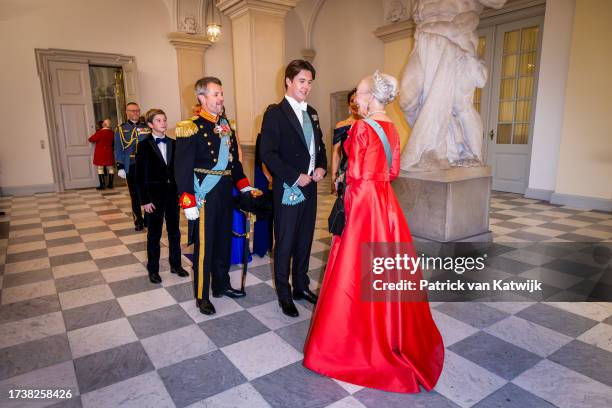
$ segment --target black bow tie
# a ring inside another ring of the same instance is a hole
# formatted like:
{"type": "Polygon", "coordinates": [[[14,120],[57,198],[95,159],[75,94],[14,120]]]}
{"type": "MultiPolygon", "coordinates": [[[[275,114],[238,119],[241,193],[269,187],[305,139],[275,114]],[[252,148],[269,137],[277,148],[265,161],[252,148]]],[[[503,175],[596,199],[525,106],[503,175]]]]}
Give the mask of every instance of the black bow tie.
{"type": "Polygon", "coordinates": [[[162,143],[166,144],[167,142],[167,138],[165,137],[161,138],[155,138],[156,145],[157,144],[162,143]]]}

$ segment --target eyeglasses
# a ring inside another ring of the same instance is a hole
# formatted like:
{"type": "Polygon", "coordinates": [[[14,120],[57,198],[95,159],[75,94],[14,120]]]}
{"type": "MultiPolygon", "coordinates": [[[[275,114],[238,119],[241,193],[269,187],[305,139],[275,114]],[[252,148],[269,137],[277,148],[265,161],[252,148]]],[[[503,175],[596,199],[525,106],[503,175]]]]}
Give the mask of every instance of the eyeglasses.
{"type": "Polygon", "coordinates": [[[140,109],[128,109],[127,112],[140,112],[140,109]]]}

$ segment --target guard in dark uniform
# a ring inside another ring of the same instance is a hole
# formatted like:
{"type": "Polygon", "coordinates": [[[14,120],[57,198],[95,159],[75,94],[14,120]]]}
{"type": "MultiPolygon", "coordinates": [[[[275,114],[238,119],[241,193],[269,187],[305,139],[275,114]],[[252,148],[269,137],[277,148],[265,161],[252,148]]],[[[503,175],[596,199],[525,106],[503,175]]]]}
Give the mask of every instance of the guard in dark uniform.
{"type": "Polygon", "coordinates": [[[131,102],[126,105],[126,112],[128,120],[117,127],[114,138],[114,155],[117,165],[119,177],[126,179],[131,199],[133,217],[136,231],[142,231],[144,228],[144,221],[142,213],[140,200],[138,195],[135,176],[135,157],[138,147],[138,143],[148,137],[151,132],[144,122],[140,120],[140,109],[138,104],[131,102]]]}
{"type": "Polygon", "coordinates": [[[180,197],[179,202],[188,220],[197,220],[193,229],[194,255],[193,263],[194,291],[197,305],[202,313],[210,315],[216,312],[209,298],[209,289],[212,285],[213,297],[227,296],[235,298],[244,296],[244,292],[233,289],[230,284],[229,274],[231,249],[233,205],[232,186],[234,185],[243,193],[249,191],[254,195],[261,192],[252,188],[244,174],[242,165],[238,157],[238,146],[236,138],[228,122],[221,114],[223,107],[223,94],[221,81],[214,77],[206,77],[199,80],[195,85],[196,95],[202,106],[200,114],[177,124],[176,131],[177,140],[175,162],[175,175],[180,197]]]}

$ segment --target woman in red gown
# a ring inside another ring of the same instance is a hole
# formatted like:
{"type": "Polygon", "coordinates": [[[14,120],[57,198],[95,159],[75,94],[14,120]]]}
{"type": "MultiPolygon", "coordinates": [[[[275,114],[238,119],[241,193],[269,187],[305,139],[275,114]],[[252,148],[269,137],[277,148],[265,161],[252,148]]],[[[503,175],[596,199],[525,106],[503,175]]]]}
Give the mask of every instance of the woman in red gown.
{"type": "Polygon", "coordinates": [[[389,170],[382,142],[373,128],[363,120],[355,122],[345,143],[345,149],[348,156],[347,187],[345,195],[346,225],[341,236],[334,236],[319,298],[312,321],[304,352],[304,366],[316,372],[346,382],[387,391],[407,393],[420,392],[420,385],[428,391],[435,386],[442,370],[444,355],[444,348],[441,336],[434,322],[427,302],[375,301],[363,300],[361,296],[361,246],[365,243],[411,243],[412,238],[406,221],[390,183],[399,174],[400,144],[396,129],[384,110],[384,106],[392,101],[397,93],[397,81],[392,77],[378,72],[362,80],[357,89],[357,102],[362,116],[373,119],[381,126],[388,138],[392,154],[392,164],[389,170]]]}

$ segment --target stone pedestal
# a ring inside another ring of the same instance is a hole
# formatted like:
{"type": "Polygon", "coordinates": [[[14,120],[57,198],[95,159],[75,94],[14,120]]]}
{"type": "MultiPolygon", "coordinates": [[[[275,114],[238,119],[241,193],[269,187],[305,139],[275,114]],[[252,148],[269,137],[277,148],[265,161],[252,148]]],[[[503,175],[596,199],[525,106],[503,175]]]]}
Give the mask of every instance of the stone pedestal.
{"type": "Polygon", "coordinates": [[[440,243],[462,242],[490,243],[493,237],[489,229],[489,209],[491,189],[491,167],[475,167],[473,168],[454,168],[429,172],[402,172],[393,184],[400,204],[406,216],[413,237],[440,243]]]}

